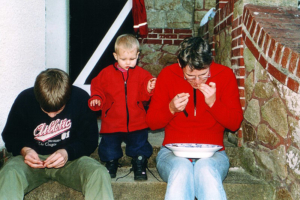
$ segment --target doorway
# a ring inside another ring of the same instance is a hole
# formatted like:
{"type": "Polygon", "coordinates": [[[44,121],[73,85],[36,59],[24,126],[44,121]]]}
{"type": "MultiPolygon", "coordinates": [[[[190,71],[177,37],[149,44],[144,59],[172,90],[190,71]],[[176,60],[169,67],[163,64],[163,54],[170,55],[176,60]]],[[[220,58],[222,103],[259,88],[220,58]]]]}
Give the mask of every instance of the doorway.
{"type": "MultiPolygon", "coordinates": [[[[72,0],[70,3],[70,29],[69,52],[69,74],[73,84],[95,51],[100,43],[107,33],[123,8],[127,1],[128,0],[113,0],[109,1],[103,0],[72,0]]],[[[103,53],[92,70],[89,70],[84,83],[89,85],[94,77],[105,67],[115,62],[113,57],[114,43],[117,37],[118,36],[125,33],[130,33],[134,34],[132,12],[129,13],[124,21],[110,41],[103,53]]]]}

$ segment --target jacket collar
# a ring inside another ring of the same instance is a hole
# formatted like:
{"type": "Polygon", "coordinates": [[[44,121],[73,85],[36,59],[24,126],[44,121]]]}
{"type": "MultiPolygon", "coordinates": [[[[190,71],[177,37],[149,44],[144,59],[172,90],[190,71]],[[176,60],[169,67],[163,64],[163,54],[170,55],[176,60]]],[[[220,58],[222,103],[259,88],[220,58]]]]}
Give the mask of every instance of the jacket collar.
{"type": "MultiPolygon", "coordinates": [[[[118,69],[117,65],[118,67],[118,62],[115,62],[113,65],[113,68],[114,66],[115,70],[119,70],[118,69]]],[[[131,67],[127,70],[132,69],[133,69],[138,65],[136,65],[132,68],[131,67]]]]}

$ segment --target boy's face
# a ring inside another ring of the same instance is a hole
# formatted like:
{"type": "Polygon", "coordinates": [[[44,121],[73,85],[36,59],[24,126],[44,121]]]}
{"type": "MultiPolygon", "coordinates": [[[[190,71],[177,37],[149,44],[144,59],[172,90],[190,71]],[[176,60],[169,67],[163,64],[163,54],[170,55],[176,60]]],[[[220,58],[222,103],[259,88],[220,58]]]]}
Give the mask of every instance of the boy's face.
{"type": "Polygon", "coordinates": [[[43,112],[47,114],[49,117],[53,118],[57,115],[62,112],[65,106],[64,105],[61,109],[55,112],[47,112],[41,108],[43,112]]]}
{"type": "Polygon", "coordinates": [[[123,47],[119,47],[117,52],[114,52],[113,54],[118,63],[119,67],[123,69],[128,70],[130,66],[132,68],[136,65],[139,53],[136,48],[128,49],[123,47]]]}

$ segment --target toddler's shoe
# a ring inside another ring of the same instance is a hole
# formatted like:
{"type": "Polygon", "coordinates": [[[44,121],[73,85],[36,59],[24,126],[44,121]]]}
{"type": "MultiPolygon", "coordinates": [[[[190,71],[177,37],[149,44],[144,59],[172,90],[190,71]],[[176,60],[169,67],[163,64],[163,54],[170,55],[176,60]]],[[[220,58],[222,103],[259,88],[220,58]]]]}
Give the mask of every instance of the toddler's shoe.
{"type": "Polygon", "coordinates": [[[121,165],[118,161],[118,159],[114,159],[116,160],[112,160],[108,162],[106,162],[106,167],[111,177],[111,178],[115,178],[116,176],[117,171],[118,167],[121,167],[121,165]]]}
{"type": "Polygon", "coordinates": [[[132,168],[134,172],[134,180],[147,180],[147,176],[146,172],[147,164],[148,162],[146,157],[142,155],[140,155],[138,156],[133,158],[131,162],[132,164],[132,168]]]}

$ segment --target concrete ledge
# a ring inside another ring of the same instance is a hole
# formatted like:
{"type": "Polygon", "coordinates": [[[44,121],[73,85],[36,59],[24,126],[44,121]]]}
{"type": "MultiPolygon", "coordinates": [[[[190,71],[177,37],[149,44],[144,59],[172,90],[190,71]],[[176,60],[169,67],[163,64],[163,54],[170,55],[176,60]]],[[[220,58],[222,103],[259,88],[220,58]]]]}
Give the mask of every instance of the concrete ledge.
{"type": "MultiPolygon", "coordinates": [[[[247,173],[242,169],[238,168],[231,168],[226,179],[225,179],[223,184],[227,195],[227,198],[231,200],[269,200],[274,199],[274,191],[267,183],[252,176],[247,173]]],[[[149,200],[155,199],[156,200],[163,200],[165,193],[167,184],[164,182],[160,182],[157,180],[148,172],[148,181],[133,181],[133,172],[124,178],[117,180],[113,178],[111,182],[115,200],[138,200],[142,199],[149,200]]],[[[51,181],[44,184],[34,190],[25,196],[24,200],[59,200],[63,199],[70,200],[68,199],[82,200],[84,199],[83,195],[79,192],[61,185],[56,182],[51,181]]],[[[130,168],[129,167],[125,167],[118,170],[117,177],[123,176],[129,172],[130,168]]],[[[159,180],[161,180],[155,167],[150,169],[159,180]]]]}
{"type": "Polygon", "coordinates": [[[24,200],[84,200],[84,197],[81,192],[72,189],[58,183],[59,182],[54,181],[50,181],[44,184],[43,184],[25,195],[24,200]]]}
{"type": "MultiPolygon", "coordinates": [[[[123,178],[117,180],[116,178],[112,179],[112,186],[115,200],[139,200],[143,199],[148,200],[148,199],[163,200],[165,195],[166,187],[166,183],[162,181],[156,169],[157,168],[150,168],[150,169],[153,173],[155,177],[153,177],[153,175],[147,171],[148,180],[146,181],[134,181],[134,174],[132,171],[127,177],[123,178]],[[157,177],[160,181],[154,178],[157,177]]],[[[117,175],[117,177],[121,177],[129,173],[130,167],[119,168],[117,175]]]]}

